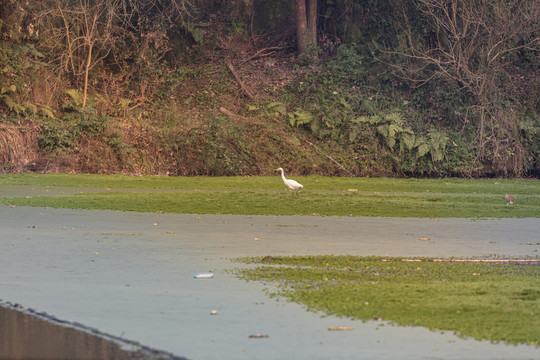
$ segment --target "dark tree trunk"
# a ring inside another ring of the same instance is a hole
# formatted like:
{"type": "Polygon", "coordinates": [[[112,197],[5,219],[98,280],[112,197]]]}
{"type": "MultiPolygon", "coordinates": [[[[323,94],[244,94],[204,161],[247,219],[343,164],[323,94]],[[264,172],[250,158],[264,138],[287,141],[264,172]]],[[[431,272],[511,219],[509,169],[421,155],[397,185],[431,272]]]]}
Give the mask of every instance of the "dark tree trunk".
{"type": "MultiPolygon", "coordinates": [[[[317,0],[296,0],[296,12],[297,34],[298,49],[300,54],[304,54],[312,47],[317,45],[317,0]]],[[[313,61],[317,59],[315,52],[313,61]]]]}

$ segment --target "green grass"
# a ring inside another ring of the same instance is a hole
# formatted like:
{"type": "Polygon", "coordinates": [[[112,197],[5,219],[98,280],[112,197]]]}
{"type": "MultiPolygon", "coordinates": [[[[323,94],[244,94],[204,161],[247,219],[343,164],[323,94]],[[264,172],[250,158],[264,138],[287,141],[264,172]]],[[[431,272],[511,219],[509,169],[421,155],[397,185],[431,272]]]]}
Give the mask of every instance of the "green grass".
{"type": "Polygon", "coordinates": [[[256,268],[238,269],[234,272],[241,278],[277,285],[277,290],[268,295],[303,304],[309,311],[366,321],[378,318],[403,326],[423,326],[433,330],[453,331],[462,336],[481,340],[500,341],[516,344],[521,343],[539,346],[540,339],[540,266],[493,263],[435,262],[424,258],[422,262],[407,262],[400,258],[392,258],[344,256],[303,256],[299,257],[264,257],[236,259],[241,262],[260,265],[256,268]]]}
{"type": "Polygon", "coordinates": [[[368,216],[429,217],[540,217],[540,185],[539,181],[513,180],[465,180],[447,179],[431,180],[375,178],[334,178],[317,176],[295,177],[305,186],[298,196],[292,196],[284,186],[278,176],[266,177],[164,177],[152,176],[136,177],[115,175],[21,174],[17,175],[0,175],[0,184],[14,185],[81,187],[81,193],[76,195],[41,196],[14,198],[0,198],[0,203],[12,205],[86,209],[105,209],[148,212],[274,215],[368,216]],[[503,196],[505,192],[512,193],[516,199],[515,206],[507,206],[503,196]],[[103,192],[85,192],[87,187],[103,188],[103,192]]]}
{"type": "MultiPolygon", "coordinates": [[[[176,177],[74,174],[36,174],[29,173],[25,174],[0,175],[0,184],[19,184],[45,186],[65,186],[115,188],[166,189],[285,189],[279,176],[255,177],[176,177]]],[[[540,195],[540,182],[536,180],[476,180],[454,179],[417,179],[332,177],[314,176],[290,176],[303,184],[306,190],[345,190],[354,189],[361,191],[386,192],[424,192],[480,194],[502,194],[506,192],[514,194],[531,194],[540,195]]]]}

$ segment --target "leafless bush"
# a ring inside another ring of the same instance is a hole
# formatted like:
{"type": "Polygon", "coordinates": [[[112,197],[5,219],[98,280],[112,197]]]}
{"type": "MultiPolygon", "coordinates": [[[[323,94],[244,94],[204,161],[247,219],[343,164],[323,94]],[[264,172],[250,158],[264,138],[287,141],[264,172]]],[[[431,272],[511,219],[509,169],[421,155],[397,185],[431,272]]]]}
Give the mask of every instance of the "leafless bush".
{"type": "Polygon", "coordinates": [[[479,130],[477,137],[478,160],[489,158],[492,163],[497,162],[505,168],[506,162],[515,164],[509,170],[519,174],[523,169],[523,161],[510,158],[524,155],[524,150],[513,139],[519,121],[511,109],[503,111],[501,107],[501,74],[507,74],[505,69],[516,59],[515,55],[518,51],[529,50],[539,54],[540,50],[539,26],[540,20],[540,7],[535,1],[507,0],[416,0],[416,8],[427,20],[431,33],[428,37],[416,38],[411,25],[414,20],[408,17],[405,4],[403,10],[406,27],[401,30],[406,42],[405,50],[384,52],[389,56],[386,61],[394,68],[399,75],[413,86],[421,86],[433,80],[446,81],[465,89],[472,99],[467,118],[463,118],[464,122],[475,121],[479,130]]]}
{"type": "Polygon", "coordinates": [[[30,124],[28,126],[24,126],[5,124],[0,124],[0,170],[4,171],[8,170],[13,171],[24,168],[28,164],[36,159],[38,155],[37,142],[38,131],[37,126],[30,124]]]}
{"type": "Polygon", "coordinates": [[[120,47],[123,52],[122,57],[126,59],[145,59],[146,51],[150,46],[161,49],[163,53],[168,52],[166,29],[157,29],[155,24],[165,22],[169,24],[185,24],[196,8],[191,0],[39,0],[30,5],[25,2],[25,6],[35,14],[41,32],[39,37],[41,46],[48,50],[49,59],[63,73],[68,73],[83,85],[82,107],[86,107],[90,71],[96,67],[116,49],[120,47]]]}

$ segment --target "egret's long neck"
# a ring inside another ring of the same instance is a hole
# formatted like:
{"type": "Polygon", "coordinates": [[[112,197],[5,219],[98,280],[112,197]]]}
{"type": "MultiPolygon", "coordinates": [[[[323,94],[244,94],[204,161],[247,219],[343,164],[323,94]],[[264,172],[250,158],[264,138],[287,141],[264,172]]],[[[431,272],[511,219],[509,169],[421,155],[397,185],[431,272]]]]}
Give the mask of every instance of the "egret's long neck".
{"type": "Polygon", "coordinates": [[[281,171],[281,176],[283,181],[286,181],[286,179],[284,175],[284,171],[282,169],[281,171]]]}

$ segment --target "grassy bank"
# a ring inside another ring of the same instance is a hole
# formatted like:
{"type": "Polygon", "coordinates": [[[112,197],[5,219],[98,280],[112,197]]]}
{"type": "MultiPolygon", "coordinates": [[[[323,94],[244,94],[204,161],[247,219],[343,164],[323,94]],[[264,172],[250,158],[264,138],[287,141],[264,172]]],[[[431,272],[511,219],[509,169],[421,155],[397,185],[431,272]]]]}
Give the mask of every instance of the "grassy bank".
{"type": "MultiPolygon", "coordinates": [[[[285,189],[278,175],[264,177],[260,176],[250,177],[239,176],[225,177],[197,177],[137,176],[83,174],[63,174],[53,173],[43,174],[26,173],[22,174],[0,174],[0,184],[17,184],[47,186],[65,186],[111,188],[166,189],[285,189]]],[[[516,194],[540,195],[540,182],[535,180],[477,179],[472,180],[462,179],[377,178],[359,177],[290,176],[286,173],[286,177],[292,177],[300,182],[305,186],[305,190],[352,190],[382,192],[413,192],[485,194],[502,194],[506,192],[516,194]]]]}
{"type": "Polygon", "coordinates": [[[0,202],[8,205],[92,209],[107,209],[127,211],[184,213],[283,215],[360,216],[430,217],[540,217],[540,185],[537,181],[511,180],[403,179],[379,178],[339,178],[315,176],[294,177],[305,186],[298,196],[292,196],[277,176],[267,177],[164,177],[151,176],[137,177],[113,175],[21,174],[23,175],[0,175],[0,185],[16,185],[81,187],[80,194],[65,196],[39,196],[15,198],[0,198],[0,202]],[[503,196],[506,191],[513,194],[516,200],[516,205],[508,206],[503,196]]]}
{"type": "Polygon", "coordinates": [[[409,262],[399,258],[371,258],[342,256],[271,257],[236,259],[244,263],[259,264],[257,268],[236,270],[236,274],[243,279],[260,281],[277,286],[277,290],[268,295],[303,304],[309,311],[366,321],[375,319],[405,326],[423,326],[433,330],[453,331],[461,336],[496,342],[502,341],[514,344],[522,343],[539,346],[540,342],[540,292],[537,287],[540,280],[540,267],[522,264],[433,262],[429,258],[419,262],[409,262]]]}

